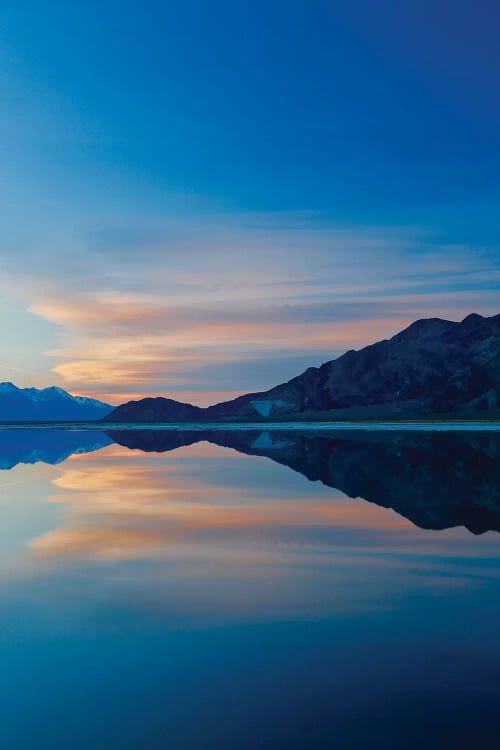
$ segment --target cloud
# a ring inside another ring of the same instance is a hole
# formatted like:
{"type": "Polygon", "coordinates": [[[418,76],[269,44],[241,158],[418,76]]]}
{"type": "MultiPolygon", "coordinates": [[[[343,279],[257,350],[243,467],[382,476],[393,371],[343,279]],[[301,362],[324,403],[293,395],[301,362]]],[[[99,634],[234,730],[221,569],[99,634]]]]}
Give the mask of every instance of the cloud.
{"type": "Polygon", "coordinates": [[[415,227],[340,227],[311,214],[293,214],[249,214],[156,220],[149,227],[129,220],[81,231],[80,242],[86,243],[86,253],[72,252],[68,259],[57,245],[45,255],[41,266],[39,254],[8,258],[4,286],[13,279],[35,315],[57,326],[60,345],[47,351],[56,378],[71,391],[122,401],[127,394],[161,393],[175,397],[189,393],[196,403],[208,404],[220,394],[265,389],[307,367],[390,335],[419,317],[434,315],[459,319],[473,310],[488,314],[497,312],[500,265],[496,252],[442,244],[415,227]]]}

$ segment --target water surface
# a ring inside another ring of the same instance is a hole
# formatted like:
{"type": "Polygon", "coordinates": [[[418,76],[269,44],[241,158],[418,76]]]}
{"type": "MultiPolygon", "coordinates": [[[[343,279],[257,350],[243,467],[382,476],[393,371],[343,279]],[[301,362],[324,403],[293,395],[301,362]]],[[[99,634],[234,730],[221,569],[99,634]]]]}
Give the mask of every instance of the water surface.
{"type": "Polygon", "coordinates": [[[500,663],[499,625],[500,435],[493,431],[432,431],[301,430],[282,425],[274,429],[68,430],[1,430],[0,435],[0,622],[0,746],[15,750],[166,748],[173,750],[383,748],[497,748],[500,732],[498,712],[500,663]]]}

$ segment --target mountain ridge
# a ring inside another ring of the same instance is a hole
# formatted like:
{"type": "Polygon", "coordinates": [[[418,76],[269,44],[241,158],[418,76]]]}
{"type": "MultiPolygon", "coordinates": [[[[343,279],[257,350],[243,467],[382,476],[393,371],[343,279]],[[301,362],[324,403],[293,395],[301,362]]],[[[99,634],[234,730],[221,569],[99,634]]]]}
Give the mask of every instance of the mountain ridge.
{"type": "Polygon", "coordinates": [[[58,386],[52,386],[42,389],[32,388],[20,388],[8,381],[0,383],[0,422],[19,422],[90,420],[100,420],[115,408],[99,400],[80,396],[74,396],[58,386]]]}
{"type": "Polygon", "coordinates": [[[284,383],[267,390],[243,395],[231,400],[203,408],[160,397],[128,402],[120,406],[105,417],[105,421],[155,422],[171,420],[263,419],[328,413],[333,417],[378,417],[433,414],[437,413],[486,414],[500,409],[500,314],[488,318],[472,312],[460,322],[431,318],[417,320],[391,338],[376,342],[358,350],[349,350],[339,357],[307,370],[284,383]]]}

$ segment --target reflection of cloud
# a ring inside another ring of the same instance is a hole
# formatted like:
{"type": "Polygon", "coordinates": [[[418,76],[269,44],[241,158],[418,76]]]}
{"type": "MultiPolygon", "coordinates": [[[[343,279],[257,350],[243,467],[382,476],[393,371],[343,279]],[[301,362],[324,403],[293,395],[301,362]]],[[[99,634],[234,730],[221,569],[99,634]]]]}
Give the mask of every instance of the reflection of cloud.
{"type": "Polygon", "coordinates": [[[127,454],[115,446],[104,449],[97,461],[90,456],[68,459],[54,483],[60,492],[49,498],[66,506],[69,512],[67,526],[38,538],[30,544],[35,556],[47,558],[127,559],[133,557],[155,557],[178,546],[200,545],[212,549],[213,544],[253,545],[257,534],[266,536],[266,529],[270,529],[272,537],[288,539],[300,529],[299,536],[307,529],[334,527],[338,529],[395,530],[411,526],[393,512],[333,496],[301,495],[297,498],[274,497],[266,493],[256,496],[254,488],[234,487],[227,483],[209,483],[184,470],[184,460],[223,459],[238,457],[233,451],[205,444],[200,444],[174,452],[151,464],[151,458],[135,452],[127,454]]]}
{"type": "Polygon", "coordinates": [[[136,529],[119,529],[92,527],[86,528],[81,528],[58,530],[48,533],[32,542],[30,546],[33,553],[40,558],[51,558],[64,559],[65,557],[76,558],[119,560],[138,558],[148,555],[155,546],[159,546],[165,539],[156,537],[155,533],[136,529]]]}
{"type": "Polygon", "coordinates": [[[113,444],[97,454],[74,456],[57,469],[53,508],[61,517],[59,527],[31,539],[29,556],[14,582],[10,571],[1,575],[16,586],[29,585],[29,601],[39,599],[45,613],[53,602],[59,623],[61,600],[87,620],[90,611],[121,618],[151,611],[170,622],[199,623],[327,616],[345,612],[364,612],[396,607],[399,597],[406,598],[408,590],[444,595],[480,583],[481,574],[490,575],[497,551],[495,538],[479,539],[464,537],[455,529],[440,534],[418,530],[389,510],[356,500],[292,474],[265,459],[245,456],[204,442],[160,455],[130,451],[113,444]],[[43,580],[43,586],[32,586],[35,578],[43,580]]]}

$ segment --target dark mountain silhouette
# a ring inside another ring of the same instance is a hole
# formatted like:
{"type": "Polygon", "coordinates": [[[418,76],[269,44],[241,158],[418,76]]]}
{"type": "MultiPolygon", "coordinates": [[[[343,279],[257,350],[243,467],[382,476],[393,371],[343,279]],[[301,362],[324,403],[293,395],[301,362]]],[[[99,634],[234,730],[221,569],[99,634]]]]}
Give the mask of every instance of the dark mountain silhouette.
{"type": "Polygon", "coordinates": [[[340,490],[352,498],[362,498],[383,507],[391,508],[421,528],[439,530],[462,525],[476,535],[491,530],[500,531],[500,435],[493,432],[430,432],[306,431],[226,430],[114,430],[107,433],[114,441],[129,448],[152,452],[164,452],[205,440],[250,455],[265,456],[302,474],[309,479],[340,490]]]}
{"type": "Polygon", "coordinates": [[[99,420],[113,410],[113,406],[94,399],[71,395],[61,388],[57,387],[51,387],[43,389],[29,388],[19,388],[9,382],[0,383],[0,422],[9,422],[99,420]]]}
{"type": "Polygon", "coordinates": [[[340,357],[317,368],[312,367],[288,382],[264,392],[249,394],[202,409],[166,399],[147,399],[129,402],[107,415],[109,421],[141,421],[244,419],[325,414],[335,417],[375,417],[445,413],[486,415],[500,413],[500,315],[487,318],[472,313],[460,323],[434,318],[419,320],[390,339],[381,341],[357,351],[350,350],[340,357]]]}
{"type": "Polygon", "coordinates": [[[136,421],[137,417],[130,416],[136,413],[137,407],[136,405],[140,405],[140,421],[146,422],[153,421],[162,421],[169,420],[182,421],[203,419],[205,414],[205,410],[199,407],[166,398],[158,397],[154,398],[146,398],[139,401],[131,401],[120,406],[115,409],[106,417],[108,421],[136,421]]]}

